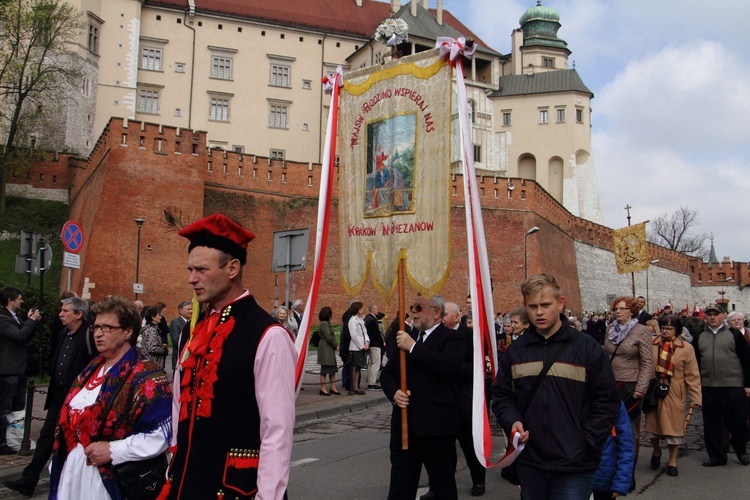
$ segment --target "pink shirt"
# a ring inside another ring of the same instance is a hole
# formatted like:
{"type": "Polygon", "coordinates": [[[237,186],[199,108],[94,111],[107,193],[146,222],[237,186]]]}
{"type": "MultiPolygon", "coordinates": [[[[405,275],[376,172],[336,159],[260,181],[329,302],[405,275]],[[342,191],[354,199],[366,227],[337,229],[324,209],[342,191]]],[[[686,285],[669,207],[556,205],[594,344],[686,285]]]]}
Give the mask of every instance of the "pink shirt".
{"type": "MultiPolygon", "coordinates": [[[[256,500],[275,500],[283,497],[287,487],[290,467],[295,419],[295,371],[297,359],[297,352],[288,332],[282,326],[273,326],[267,329],[260,341],[254,365],[255,387],[255,395],[260,417],[260,435],[261,441],[256,500]]],[[[179,423],[180,376],[179,370],[175,370],[172,418],[174,423],[179,423]]],[[[176,444],[177,430],[172,434],[172,445],[176,444]]],[[[248,294],[247,290],[239,299],[248,294]]]]}

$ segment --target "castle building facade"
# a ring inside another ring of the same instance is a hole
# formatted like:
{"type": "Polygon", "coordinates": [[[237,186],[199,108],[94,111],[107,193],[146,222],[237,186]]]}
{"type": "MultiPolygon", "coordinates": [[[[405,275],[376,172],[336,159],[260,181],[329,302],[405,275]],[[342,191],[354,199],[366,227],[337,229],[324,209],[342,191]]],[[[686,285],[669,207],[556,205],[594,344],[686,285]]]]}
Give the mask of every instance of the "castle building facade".
{"type": "MultiPolygon", "coordinates": [[[[400,0],[290,0],[272,3],[258,0],[66,0],[82,11],[86,28],[74,50],[85,72],[78,97],[64,114],[65,123],[37,133],[43,145],[87,155],[112,116],[206,132],[207,147],[297,162],[321,162],[328,102],[322,90],[321,77],[342,65],[344,71],[380,64],[389,58],[390,48],[371,39],[380,22],[391,15],[409,23],[409,39],[398,47],[403,56],[434,48],[438,36],[467,37],[479,45],[474,58],[463,62],[471,113],[475,166],[482,174],[505,178],[519,177],[534,180],[575,215],[601,223],[598,188],[591,148],[591,94],[575,69],[568,69],[568,45],[557,36],[560,14],[539,2],[520,17],[519,28],[511,34],[511,51],[505,55],[490,47],[442,6],[443,0],[413,0],[402,5],[400,0]],[[66,136],[52,141],[52,128],[66,136]]],[[[454,99],[453,172],[460,171],[456,104],[454,99]]],[[[516,187],[506,179],[506,192],[516,187]]]]}

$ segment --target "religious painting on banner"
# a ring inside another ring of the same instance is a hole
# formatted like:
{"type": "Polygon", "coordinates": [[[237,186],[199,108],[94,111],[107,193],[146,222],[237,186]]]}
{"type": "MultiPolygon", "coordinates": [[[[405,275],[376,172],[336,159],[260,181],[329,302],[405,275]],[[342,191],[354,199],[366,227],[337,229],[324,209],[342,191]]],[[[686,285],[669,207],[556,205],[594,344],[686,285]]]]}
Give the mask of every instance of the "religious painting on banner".
{"type": "Polygon", "coordinates": [[[646,222],[622,228],[613,231],[613,241],[618,274],[625,274],[648,269],[650,264],[647,239],[646,238],[646,222]]]}
{"type": "Polygon", "coordinates": [[[449,272],[450,248],[450,196],[451,66],[434,50],[402,58],[387,64],[348,73],[340,95],[339,122],[339,143],[340,182],[339,211],[341,242],[341,269],[344,286],[350,296],[356,295],[364,284],[369,269],[377,292],[385,298],[390,297],[396,287],[399,258],[406,259],[406,276],[417,291],[429,297],[441,289],[449,272]]]}

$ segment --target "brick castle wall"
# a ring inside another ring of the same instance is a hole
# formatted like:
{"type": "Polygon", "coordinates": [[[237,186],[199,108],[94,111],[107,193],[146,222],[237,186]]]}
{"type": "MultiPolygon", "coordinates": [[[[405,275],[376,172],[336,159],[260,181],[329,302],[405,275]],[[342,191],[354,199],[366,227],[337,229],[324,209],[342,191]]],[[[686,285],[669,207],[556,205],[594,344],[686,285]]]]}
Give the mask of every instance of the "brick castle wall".
{"type": "MultiPolygon", "coordinates": [[[[205,148],[205,132],[113,118],[86,160],[69,157],[66,161],[32,166],[32,174],[56,170],[59,182],[67,178],[70,194],[71,218],[81,222],[86,238],[82,255],[82,269],[73,272],[72,287],[80,292],[86,277],[97,285],[91,292],[93,301],[112,293],[132,297],[132,284],[135,279],[137,229],[133,219],[142,217],[139,281],[146,287],[142,299],[148,303],[164,301],[171,309],[166,316],[173,317],[175,304],[192,296],[186,281],[186,242],[163,221],[165,208],[181,215],[186,223],[220,211],[253,230],[258,237],[250,244],[249,263],[245,269],[245,283],[267,309],[284,300],[285,274],[271,272],[273,232],[307,227],[311,228],[307,262],[312,266],[316,228],[317,201],[321,170],[318,164],[286,162],[258,156],[205,148]]],[[[615,272],[611,229],[572,215],[535,182],[482,175],[478,179],[483,208],[496,310],[506,312],[521,303],[520,284],[524,276],[524,234],[535,225],[541,230],[527,238],[528,274],[545,271],[556,275],[567,297],[567,307],[575,311],[597,307],[608,293],[627,294],[630,290],[629,277],[619,277],[615,272]],[[508,190],[511,181],[516,189],[508,190]]],[[[463,306],[469,288],[462,176],[454,173],[451,177],[452,226],[450,276],[441,294],[463,306]]],[[[337,205],[335,198],[329,244],[318,306],[331,305],[338,318],[349,302],[341,284],[337,205]]],[[[679,296],[690,299],[690,278],[706,271],[703,264],[665,248],[649,244],[650,258],[660,260],[659,271],[671,277],[669,281],[680,288],[679,296]]],[[[292,274],[292,297],[306,299],[311,273],[311,268],[292,274]]],[[[358,300],[383,304],[372,287],[366,285],[358,300]]],[[[738,266],[743,282],[748,282],[747,266],[738,266]]],[[[394,312],[398,302],[394,296],[384,308],[394,312]]],[[[407,289],[407,302],[416,294],[407,289]]],[[[637,295],[642,287],[638,276],[637,295]]]]}

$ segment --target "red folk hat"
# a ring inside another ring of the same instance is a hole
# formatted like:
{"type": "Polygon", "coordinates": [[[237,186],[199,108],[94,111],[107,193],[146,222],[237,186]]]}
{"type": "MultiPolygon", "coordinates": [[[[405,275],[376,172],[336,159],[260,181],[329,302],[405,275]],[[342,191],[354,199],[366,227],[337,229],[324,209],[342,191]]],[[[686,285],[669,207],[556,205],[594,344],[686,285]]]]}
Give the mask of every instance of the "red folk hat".
{"type": "Polygon", "coordinates": [[[178,234],[190,240],[189,251],[198,246],[213,248],[223,251],[238,259],[244,265],[247,259],[247,247],[249,242],[255,238],[255,234],[247,230],[231,219],[221,214],[215,214],[199,220],[179,231],[178,234]]]}

